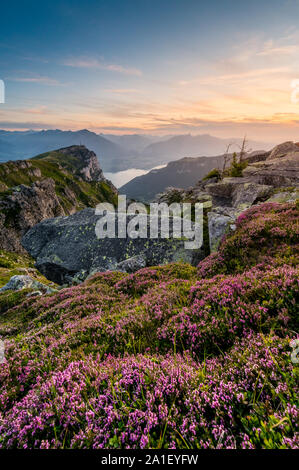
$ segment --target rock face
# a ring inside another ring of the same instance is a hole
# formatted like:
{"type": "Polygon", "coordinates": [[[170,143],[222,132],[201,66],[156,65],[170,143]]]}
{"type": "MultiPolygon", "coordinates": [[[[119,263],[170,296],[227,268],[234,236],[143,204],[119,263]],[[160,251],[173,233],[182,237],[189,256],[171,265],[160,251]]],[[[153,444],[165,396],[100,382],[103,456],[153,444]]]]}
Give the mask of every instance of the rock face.
{"type": "Polygon", "coordinates": [[[244,177],[249,178],[256,183],[270,185],[276,187],[297,185],[299,181],[299,147],[297,147],[297,151],[293,151],[277,158],[270,158],[265,161],[259,162],[248,166],[243,172],[244,177]]]}
{"type": "Polygon", "coordinates": [[[291,141],[287,141],[274,147],[266,159],[271,160],[278,158],[285,157],[287,154],[299,152],[299,148],[297,144],[291,141]]]}
{"type": "Polygon", "coordinates": [[[217,183],[205,185],[206,191],[212,196],[214,205],[231,206],[236,208],[241,207],[244,209],[251,206],[253,204],[264,200],[270,197],[273,188],[269,185],[266,185],[253,182],[250,178],[236,177],[228,177],[217,183]]]}
{"type": "Polygon", "coordinates": [[[184,241],[179,239],[121,238],[111,238],[97,239],[95,231],[96,224],[99,218],[93,209],[85,209],[67,217],[60,217],[46,220],[36,225],[28,231],[22,239],[22,243],[24,247],[36,261],[36,268],[49,279],[59,284],[71,283],[73,279],[82,280],[89,275],[99,271],[114,270],[119,270],[133,271],[141,267],[168,263],[181,260],[196,264],[203,258],[203,250],[189,250],[184,248],[184,241]]]}
{"type": "Polygon", "coordinates": [[[95,153],[90,151],[85,146],[73,146],[41,155],[30,160],[8,162],[0,165],[0,249],[20,253],[24,252],[20,240],[27,230],[42,220],[73,213],[87,206],[95,207],[99,202],[106,202],[115,203],[117,195],[117,190],[104,176],[95,153]]]}
{"type": "Polygon", "coordinates": [[[100,166],[99,161],[96,155],[93,151],[88,150],[85,146],[74,145],[69,147],[58,149],[56,152],[59,154],[67,156],[68,158],[71,157],[73,163],[75,160],[75,166],[78,172],[77,176],[81,176],[83,180],[91,182],[92,181],[107,181],[104,177],[103,172],[100,166]]]}
{"type": "Polygon", "coordinates": [[[55,185],[53,180],[49,178],[32,184],[31,187],[24,185],[17,186],[4,198],[0,200],[0,243],[1,249],[8,251],[20,252],[24,251],[20,241],[21,236],[30,228],[42,220],[47,218],[59,216],[64,214],[64,210],[60,204],[55,192],[55,185]]]}
{"type": "Polygon", "coordinates": [[[210,249],[211,253],[217,251],[220,243],[224,235],[230,231],[235,229],[234,223],[236,219],[241,212],[241,210],[237,210],[232,208],[220,207],[215,207],[212,211],[208,213],[208,221],[209,239],[210,249]]]}

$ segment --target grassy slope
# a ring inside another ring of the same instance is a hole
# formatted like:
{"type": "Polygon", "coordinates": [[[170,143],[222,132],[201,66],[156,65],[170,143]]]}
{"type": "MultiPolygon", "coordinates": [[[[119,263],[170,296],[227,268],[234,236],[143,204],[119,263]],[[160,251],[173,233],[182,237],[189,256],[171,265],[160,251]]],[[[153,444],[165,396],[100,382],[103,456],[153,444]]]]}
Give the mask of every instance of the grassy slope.
{"type": "Polygon", "coordinates": [[[21,274],[29,275],[33,278],[44,284],[53,284],[37,271],[34,267],[34,260],[28,255],[22,255],[15,253],[7,252],[3,250],[0,250],[0,287],[4,286],[9,280],[12,276],[17,275],[23,275],[21,274]]]}
{"type": "MultiPolygon", "coordinates": [[[[0,436],[0,447],[46,447],[189,448],[275,448],[298,447],[297,409],[298,405],[298,366],[290,361],[290,339],[295,337],[298,330],[298,210],[295,205],[265,204],[244,213],[237,222],[238,230],[223,243],[219,257],[212,255],[202,262],[197,269],[185,264],[143,269],[132,275],[121,273],[100,273],[84,283],[41,298],[27,298],[19,292],[14,308],[6,307],[3,300],[0,320],[0,335],[7,340],[6,363],[0,370],[0,436]]],[[[10,294],[1,294],[4,300],[10,294]]]]}

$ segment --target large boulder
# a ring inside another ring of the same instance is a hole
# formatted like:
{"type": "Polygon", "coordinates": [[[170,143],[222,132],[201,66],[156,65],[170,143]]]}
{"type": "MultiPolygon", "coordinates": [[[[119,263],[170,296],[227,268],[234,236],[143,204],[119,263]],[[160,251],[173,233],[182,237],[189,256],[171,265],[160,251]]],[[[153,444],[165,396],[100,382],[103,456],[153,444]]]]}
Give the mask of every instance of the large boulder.
{"type": "MultiPolygon", "coordinates": [[[[159,265],[180,260],[194,264],[198,263],[203,257],[203,249],[193,250],[185,248],[185,240],[171,238],[167,239],[135,238],[104,238],[98,239],[95,232],[95,228],[100,216],[96,215],[94,209],[88,208],[67,217],[60,217],[46,220],[38,224],[29,230],[21,240],[24,247],[36,261],[36,268],[49,279],[59,284],[70,283],[72,278],[83,280],[91,274],[96,272],[121,269],[131,271],[144,266],[159,265]]],[[[116,225],[118,220],[116,215],[116,225]]],[[[147,216],[147,225],[149,221],[147,216]]]]}

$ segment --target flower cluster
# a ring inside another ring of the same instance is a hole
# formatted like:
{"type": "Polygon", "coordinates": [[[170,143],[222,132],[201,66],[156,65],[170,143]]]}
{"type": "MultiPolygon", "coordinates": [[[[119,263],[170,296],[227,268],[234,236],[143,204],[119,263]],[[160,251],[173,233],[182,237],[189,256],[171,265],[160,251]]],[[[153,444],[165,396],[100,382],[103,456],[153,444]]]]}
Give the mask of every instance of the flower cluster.
{"type": "Polygon", "coordinates": [[[299,245],[298,241],[299,237],[298,210],[295,204],[266,203],[256,206],[254,206],[240,215],[236,222],[237,231],[223,240],[218,253],[214,253],[202,261],[198,267],[198,272],[200,276],[207,277],[211,277],[219,273],[230,273],[241,272],[250,267],[258,264],[263,265],[267,268],[269,264],[276,266],[284,264],[298,265],[299,245]]]}
{"type": "Polygon", "coordinates": [[[101,448],[108,447],[131,448],[188,448],[192,447],[209,448],[247,448],[267,446],[269,440],[277,447],[294,447],[298,445],[298,440],[294,433],[298,416],[295,406],[288,403],[294,399],[296,392],[294,371],[288,360],[287,343],[274,336],[270,337],[250,334],[247,338],[237,342],[228,354],[215,358],[207,359],[204,364],[198,364],[188,355],[155,356],[137,355],[120,358],[109,356],[104,360],[87,356],[85,360],[70,362],[64,370],[54,373],[44,381],[40,381],[19,401],[7,412],[0,426],[1,439],[0,447],[45,448],[101,448]]]}
{"type": "Polygon", "coordinates": [[[212,255],[201,263],[198,269],[182,263],[143,269],[131,275],[113,272],[99,273],[84,283],[41,297],[18,294],[13,305],[10,292],[1,294],[0,338],[5,340],[5,363],[0,365],[0,448],[298,448],[298,367],[290,361],[290,343],[298,330],[298,268],[294,256],[296,222],[294,205],[264,205],[241,214],[237,222],[237,231],[223,242],[219,253],[212,255]],[[235,263],[229,264],[229,253],[235,249],[235,263]],[[252,261],[253,252],[270,258],[256,257],[256,263],[252,261]],[[241,264],[250,259],[247,268],[241,264]],[[282,255],[285,245],[290,250],[282,255]],[[245,244],[242,255],[241,242],[245,244]]]}

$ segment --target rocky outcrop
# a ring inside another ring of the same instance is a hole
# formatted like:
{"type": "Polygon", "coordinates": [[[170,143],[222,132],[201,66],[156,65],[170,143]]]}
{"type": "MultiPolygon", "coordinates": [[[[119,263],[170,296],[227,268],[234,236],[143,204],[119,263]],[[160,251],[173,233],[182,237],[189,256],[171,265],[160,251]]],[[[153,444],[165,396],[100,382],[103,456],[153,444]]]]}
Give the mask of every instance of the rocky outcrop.
{"type": "Polygon", "coordinates": [[[154,202],[161,203],[166,203],[168,204],[184,202],[188,201],[194,204],[197,203],[202,203],[204,208],[208,208],[212,207],[212,197],[200,188],[198,187],[190,188],[186,189],[169,187],[162,193],[158,194],[154,202]]]}
{"type": "Polygon", "coordinates": [[[64,215],[64,211],[59,201],[55,192],[55,185],[53,180],[49,178],[38,182],[34,183],[29,187],[25,185],[20,185],[14,188],[5,196],[0,199],[0,245],[2,250],[18,252],[25,252],[20,241],[23,234],[30,228],[42,220],[53,217],[64,215]]]}
{"type": "Polygon", "coordinates": [[[12,276],[8,283],[0,289],[0,293],[10,290],[17,291],[25,289],[31,289],[36,290],[37,295],[42,295],[42,293],[50,293],[56,290],[44,284],[43,284],[27,275],[16,275],[12,276]]]}
{"type": "Polygon", "coordinates": [[[299,199],[299,187],[296,189],[292,189],[283,191],[279,191],[273,194],[267,201],[268,202],[276,202],[280,203],[297,202],[295,201],[299,199]]]}
{"type": "Polygon", "coordinates": [[[69,158],[75,159],[75,165],[74,165],[77,170],[77,176],[81,176],[83,180],[90,182],[93,181],[107,181],[100,166],[99,161],[96,155],[93,151],[88,150],[85,146],[74,145],[69,147],[59,149],[56,151],[58,154],[65,155],[69,158]]]}
{"type": "Polygon", "coordinates": [[[273,159],[285,157],[287,154],[299,152],[299,146],[295,143],[291,141],[287,141],[274,147],[267,157],[268,160],[273,160],[273,159]]]}
{"type": "MultiPolygon", "coordinates": [[[[130,238],[112,238],[97,239],[95,230],[98,217],[93,209],[85,209],[68,216],[55,217],[66,213],[60,199],[51,188],[48,193],[53,195],[52,205],[39,207],[38,202],[32,202],[39,212],[33,221],[25,215],[31,203],[27,201],[25,212],[21,219],[23,223],[21,229],[25,234],[22,240],[22,245],[36,261],[36,268],[49,279],[60,284],[79,282],[98,271],[115,270],[133,272],[143,267],[182,260],[195,264],[204,256],[204,250],[185,250],[184,241],[177,239],[173,240],[170,232],[170,239],[130,238]],[[50,218],[39,223],[26,232],[31,224],[37,223],[39,217],[50,218]]],[[[224,235],[235,228],[235,220],[243,210],[265,201],[296,200],[298,192],[299,170],[299,146],[288,142],[268,152],[260,152],[248,156],[248,165],[243,172],[243,177],[226,177],[219,181],[215,178],[199,182],[196,186],[187,189],[170,187],[156,198],[157,202],[170,204],[176,202],[202,203],[204,210],[205,230],[208,228],[210,251],[216,251],[224,235]]],[[[92,154],[89,160],[85,160],[86,149],[71,147],[71,159],[66,149],[61,149],[47,158],[47,162],[58,163],[60,170],[69,174],[71,168],[76,181],[83,181],[85,185],[92,178],[98,179],[97,184],[107,184],[92,154]],[[65,154],[67,158],[61,158],[65,154]]],[[[23,204],[24,194],[30,194],[33,201],[39,188],[30,188],[20,185],[19,189],[15,189],[7,197],[14,202],[13,210],[18,210],[18,220],[22,212],[19,208],[23,204]],[[18,192],[22,195],[18,201],[18,192]]],[[[207,245],[207,231],[205,231],[205,239],[207,245]]],[[[71,192],[74,187],[68,187],[71,192]]],[[[45,197],[40,197],[43,202],[45,197]]]]}
{"type": "MultiPolygon", "coordinates": [[[[23,246],[36,261],[36,268],[49,279],[59,284],[70,283],[74,280],[81,281],[95,272],[111,270],[124,270],[129,272],[138,269],[142,266],[161,265],[171,262],[180,260],[196,264],[203,258],[203,249],[195,250],[185,249],[183,239],[174,239],[128,238],[108,238],[98,239],[95,232],[96,224],[99,218],[93,209],[85,209],[67,217],[60,217],[43,221],[29,230],[22,239],[23,246]]],[[[116,224],[118,220],[116,215],[116,224]]]]}
{"type": "Polygon", "coordinates": [[[243,172],[244,177],[250,178],[250,180],[260,184],[272,185],[274,187],[292,186],[298,184],[299,180],[299,147],[297,151],[293,151],[283,156],[279,154],[280,156],[276,158],[270,156],[266,161],[258,162],[252,165],[249,165],[243,172]]]}
{"type": "Polygon", "coordinates": [[[212,197],[214,205],[228,206],[245,209],[255,203],[263,201],[271,195],[273,187],[269,185],[260,184],[252,181],[250,178],[234,177],[228,177],[217,183],[209,184],[205,186],[205,189],[212,197]]]}
{"type": "Polygon", "coordinates": [[[95,153],[82,146],[72,146],[41,155],[30,160],[8,162],[0,165],[0,249],[21,253],[25,251],[19,241],[29,228],[46,219],[73,213],[87,206],[94,206],[103,201],[114,203],[117,195],[117,190],[104,176],[95,153]]]}
{"type": "Polygon", "coordinates": [[[216,251],[224,235],[234,229],[234,222],[240,213],[253,205],[267,201],[274,202],[280,202],[297,201],[299,192],[299,145],[292,142],[286,142],[267,152],[254,152],[246,156],[246,161],[248,165],[243,171],[243,177],[226,177],[219,181],[215,178],[200,181],[196,186],[187,190],[176,188],[169,188],[157,198],[159,202],[171,202],[174,200],[183,201],[202,202],[209,205],[204,206],[208,211],[208,227],[210,252],[216,251]]]}

